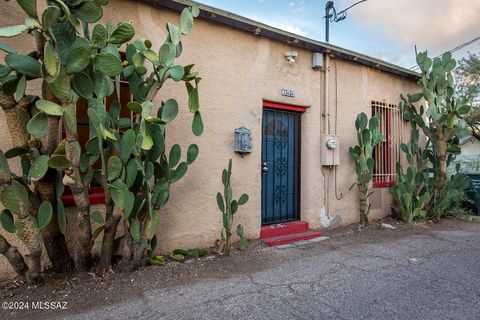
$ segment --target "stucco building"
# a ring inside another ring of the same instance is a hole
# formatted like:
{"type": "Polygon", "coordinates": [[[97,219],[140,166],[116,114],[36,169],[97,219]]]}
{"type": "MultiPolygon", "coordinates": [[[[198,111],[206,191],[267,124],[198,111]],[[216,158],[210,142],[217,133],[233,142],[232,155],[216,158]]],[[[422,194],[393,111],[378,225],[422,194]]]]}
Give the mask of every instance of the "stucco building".
{"type": "Polygon", "coordinates": [[[465,173],[480,173],[480,142],[475,136],[470,135],[460,140],[459,144],[461,149],[461,154],[456,156],[456,157],[452,164],[448,168],[449,174],[454,174],[456,171],[456,165],[459,164],[461,165],[460,170],[465,173]]]}
{"type": "MultiPolygon", "coordinates": [[[[166,251],[181,247],[212,246],[220,234],[222,217],[216,205],[215,194],[222,190],[221,171],[233,158],[233,188],[235,197],[247,192],[251,200],[235,214],[236,223],[242,223],[250,238],[259,238],[262,225],[299,220],[309,222],[310,228],[319,229],[335,224],[347,225],[359,221],[359,203],[357,189],[348,190],[356,178],[353,163],[349,158],[348,147],[356,144],[355,119],[358,113],[382,113],[382,130],[387,138],[375,150],[377,169],[374,180],[376,192],[372,198],[372,219],[378,219],[390,214],[391,197],[387,188],[394,180],[395,162],[398,156],[399,143],[408,139],[409,132],[400,119],[397,105],[401,94],[418,92],[418,75],[411,71],[374,58],[287,32],[214,8],[200,5],[200,17],[196,19],[193,33],[183,39],[183,53],[179,62],[183,64],[195,63],[197,71],[201,74],[200,101],[205,127],[204,134],[197,138],[185,132],[190,130],[191,116],[186,109],[187,97],[182,86],[172,82],[161,93],[158,100],[174,96],[184,109],[168,134],[167,145],[181,141],[182,148],[196,142],[201,150],[198,159],[190,168],[186,176],[173,187],[171,198],[163,212],[157,237],[160,249],[166,251]],[[234,152],[235,128],[245,127],[251,131],[251,151],[243,154],[234,152]]],[[[137,37],[150,39],[156,49],[166,36],[165,22],[178,23],[180,11],[190,2],[163,0],[129,1],[116,0],[109,3],[102,21],[134,20],[137,37]]],[[[3,2],[0,19],[2,25],[12,25],[22,21],[24,16],[14,3],[3,2]]],[[[0,111],[0,148],[7,151],[11,144],[3,115],[0,111]]],[[[28,52],[34,41],[26,34],[21,41],[9,42],[21,52],[28,52]]],[[[74,207],[69,209],[69,221],[75,221],[74,207]]],[[[6,266],[6,261],[0,256],[0,266],[6,266]]]]}
{"type": "Polygon", "coordinates": [[[480,155],[480,141],[474,136],[470,135],[460,140],[461,154],[461,156],[476,156],[480,155]]]}

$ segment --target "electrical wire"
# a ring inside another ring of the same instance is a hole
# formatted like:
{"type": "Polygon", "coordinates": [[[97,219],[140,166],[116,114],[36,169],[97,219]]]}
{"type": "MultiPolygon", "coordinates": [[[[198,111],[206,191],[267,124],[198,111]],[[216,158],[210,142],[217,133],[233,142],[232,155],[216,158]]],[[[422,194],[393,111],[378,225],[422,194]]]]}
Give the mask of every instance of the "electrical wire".
{"type": "MultiPolygon", "coordinates": [[[[480,40],[480,36],[477,36],[477,37],[456,47],[450,50],[446,51],[447,52],[453,53],[464,48],[465,47],[479,40],[480,40]]],[[[421,68],[417,65],[410,67],[410,70],[414,70],[419,69],[421,68]]],[[[437,58],[441,57],[444,54],[437,55],[439,56],[434,57],[434,59],[437,58]]]]}
{"type": "Polygon", "coordinates": [[[331,10],[334,12],[330,15],[326,16],[323,17],[325,18],[329,18],[330,22],[338,22],[343,20],[346,19],[347,15],[347,11],[353,7],[363,2],[368,1],[366,0],[361,0],[351,5],[345,9],[337,13],[335,8],[332,6],[331,10]]]}
{"type": "Polygon", "coordinates": [[[351,5],[342,11],[346,11],[355,6],[363,2],[368,1],[366,0],[363,0],[359,1],[351,5]]]}

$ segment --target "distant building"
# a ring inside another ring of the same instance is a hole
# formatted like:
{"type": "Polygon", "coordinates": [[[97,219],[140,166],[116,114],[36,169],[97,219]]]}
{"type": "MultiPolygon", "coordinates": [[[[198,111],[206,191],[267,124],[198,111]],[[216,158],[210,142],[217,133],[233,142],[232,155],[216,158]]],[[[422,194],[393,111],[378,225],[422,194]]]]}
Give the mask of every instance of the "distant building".
{"type": "Polygon", "coordinates": [[[473,136],[468,136],[460,140],[461,154],[456,156],[454,161],[448,168],[449,174],[454,174],[456,165],[460,163],[460,171],[466,173],[480,173],[480,141],[473,136]]]}
{"type": "Polygon", "coordinates": [[[470,135],[460,140],[461,155],[464,156],[479,156],[480,158],[480,142],[477,138],[472,135],[470,135]]]}

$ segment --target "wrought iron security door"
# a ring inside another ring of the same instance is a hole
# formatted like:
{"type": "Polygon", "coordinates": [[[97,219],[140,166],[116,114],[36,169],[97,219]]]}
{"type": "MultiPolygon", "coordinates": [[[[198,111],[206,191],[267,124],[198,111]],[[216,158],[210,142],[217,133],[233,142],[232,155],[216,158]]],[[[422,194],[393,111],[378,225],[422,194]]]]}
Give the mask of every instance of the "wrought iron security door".
{"type": "Polygon", "coordinates": [[[263,109],[262,134],[262,161],[261,165],[262,175],[262,225],[278,223],[297,220],[299,219],[299,177],[300,119],[300,113],[268,109],[263,109]]]}

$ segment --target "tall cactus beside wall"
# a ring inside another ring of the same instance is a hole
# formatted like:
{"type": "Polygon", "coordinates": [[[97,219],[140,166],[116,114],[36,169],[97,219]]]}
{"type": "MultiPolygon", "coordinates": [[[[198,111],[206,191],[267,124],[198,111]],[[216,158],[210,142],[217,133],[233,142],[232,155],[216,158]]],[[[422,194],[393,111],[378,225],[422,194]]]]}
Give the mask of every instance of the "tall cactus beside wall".
{"type": "MultiPolygon", "coordinates": [[[[224,191],[223,196],[219,191],[217,194],[217,204],[219,209],[222,213],[223,226],[221,232],[221,239],[219,247],[219,252],[228,256],[230,253],[230,239],[232,234],[233,218],[239,207],[247,203],[249,198],[247,194],[242,194],[238,200],[233,200],[233,190],[231,184],[232,164],[232,160],[230,158],[227,169],[222,170],[222,182],[224,186],[224,191]]],[[[240,238],[240,249],[242,250],[246,249],[247,243],[247,236],[241,224],[237,225],[237,234],[240,238]]]]}
{"type": "MultiPolygon", "coordinates": [[[[14,37],[27,31],[35,37],[35,50],[27,54],[21,54],[11,47],[2,43],[1,48],[5,53],[4,63],[0,67],[1,100],[0,105],[6,117],[14,148],[5,153],[7,158],[19,157],[22,165],[22,176],[18,177],[14,174],[10,174],[2,185],[2,193],[11,195],[2,197],[2,202],[6,209],[13,213],[15,229],[29,251],[25,257],[28,267],[27,280],[31,281],[28,273],[40,274],[40,266],[41,240],[44,243],[54,268],[59,271],[70,271],[72,263],[63,234],[66,230],[63,206],[55,189],[56,170],[59,162],[65,164],[68,160],[64,156],[55,154],[58,148],[58,134],[64,108],[74,100],[70,86],[70,70],[65,67],[78,57],[70,53],[75,52],[72,43],[81,31],[81,24],[98,20],[102,14],[102,6],[89,1],[88,6],[80,1],[69,7],[65,2],[58,0],[48,2],[47,8],[38,15],[37,1],[17,0],[27,16],[23,25],[0,27],[0,37],[14,37]],[[21,194],[28,193],[28,206],[22,207],[19,214],[10,208],[10,196],[14,196],[19,203],[21,194]],[[41,93],[37,96],[25,95],[34,79],[41,79],[41,93]],[[24,185],[15,187],[16,193],[10,192],[14,185],[14,180],[24,185]],[[46,223],[41,229],[38,220],[46,223]],[[51,210],[39,211],[43,207],[51,210]],[[27,262],[34,259],[34,263],[27,262]],[[43,229],[41,236],[39,231],[43,229]]],[[[68,165],[78,162],[80,150],[74,138],[71,134],[61,149],[63,153],[72,158],[68,165]]],[[[74,190],[74,196],[84,195],[88,201],[88,192],[84,185],[81,193],[74,190]]],[[[67,170],[66,177],[76,174],[71,170],[67,170]]],[[[81,181],[77,175],[75,182],[81,181]]],[[[88,208],[88,204],[80,208],[88,208]]]]}
{"type": "Polygon", "coordinates": [[[40,258],[42,237],[53,265],[68,265],[72,263],[63,235],[66,231],[67,222],[60,197],[67,185],[72,191],[77,211],[75,268],[82,271],[92,268],[92,239],[103,232],[103,240],[98,271],[102,273],[111,268],[115,244],[123,237],[119,270],[131,270],[145,262],[146,253],[152,254],[157,242],[155,235],[159,221],[161,209],[169,199],[171,184],[180,180],[197,157],[199,150],[196,144],[189,145],[182,162],[180,145],[174,144],[168,152],[165,143],[166,129],[179,113],[178,103],[172,98],[162,102],[154,116],[155,98],[167,81],[184,82],[187,91],[189,112],[193,113],[192,131],[197,137],[203,133],[203,124],[199,109],[198,85],[201,79],[192,65],[182,66],[174,62],[182,53],[182,37],[192,32],[193,20],[199,13],[198,7],[185,8],[181,14],[179,26],[167,22],[168,37],[156,52],[151,41],[144,39],[133,41],[135,30],[130,22],[95,24],[103,15],[103,1],[73,1],[51,0],[41,15],[37,13],[36,1],[17,0],[27,15],[24,25],[0,27],[0,37],[14,37],[26,31],[34,35],[37,49],[27,55],[20,54],[10,46],[0,43],[0,50],[6,51],[5,64],[0,64],[0,105],[5,113],[14,145],[13,149],[0,153],[0,200],[6,209],[1,213],[0,220],[5,230],[16,233],[30,251],[23,258],[4,238],[0,236],[0,252],[11,262],[18,274],[30,281],[41,278],[40,258]],[[105,193],[105,222],[92,233],[89,193],[92,180],[101,185],[105,193]],[[79,145],[76,110],[80,99],[87,102],[91,138],[84,146],[79,145]],[[126,107],[120,104],[120,77],[127,80],[134,99],[126,107]],[[42,89],[38,96],[24,95],[34,78],[43,80],[42,89]],[[19,177],[11,171],[6,159],[16,157],[21,161],[23,174],[19,177]],[[133,113],[132,117],[122,118],[120,110],[127,107],[133,113]],[[117,235],[117,226],[122,221],[124,229],[123,235],[117,235]],[[126,58],[123,62],[119,49],[126,45],[126,58]],[[115,96],[116,100],[107,108],[106,97],[115,96]],[[62,142],[57,133],[62,126],[65,134],[62,142]]]}
{"type": "Polygon", "coordinates": [[[404,119],[407,121],[413,121],[419,127],[435,148],[435,151],[427,148],[425,156],[432,162],[437,178],[437,190],[441,189],[445,186],[447,179],[446,169],[448,165],[460,152],[459,141],[459,137],[468,133],[468,125],[463,118],[469,111],[470,107],[463,101],[455,98],[454,89],[453,71],[456,65],[456,61],[452,57],[451,53],[447,52],[440,58],[430,59],[426,52],[422,52],[417,55],[417,62],[422,72],[422,76],[419,82],[423,89],[423,92],[411,95],[406,98],[402,97],[404,108],[404,119]],[[428,103],[428,108],[424,109],[423,107],[417,109],[414,104],[420,101],[422,98],[428,103]],[[429,121],[424,121],[426,117],[429,121]]]}
{"type": "MultiPolygon", "coordinates": [[[[95,133],[89,142],[92,146],[83,157],[85,165],[99,158],[101,165],[99,176],[106,195],[106,215],[103,230],[104,234],[100,262],[100,271],[104,271],[110,268],[117,225],[122,218],[124,229],[130,230],[123,235],[122,260],[119,269],[130,270],[142,264],[146,251],[152,253],[156,245],[155,235],[160,219],[160,210],[169,199],[171,185],[180,180],[197,157],[199,150],[196,144],[189,145],[182,162],[182,151],[179,145],[175,144],[168,150],[165,144],[166,128],[179,114],[179,107],[176,99],[169,99],[161,103],[156,114],[152,115],[155,104],[153,100],[167,81],[181,82],[185,84],[189,98],[188,107],[193,116],[192,131],[194,135],[202,135],[203,125],[199,109],[198,86],[201,79],[197,72],[193,72],[193,65],[183,66],[174,63],[182,52],[181,38],[192,31],[193,15],[198,13],[196,8],[186,9],[182,12],[179,28],[169,22],[166,26],[169,35],[158,51],[154,51],[149,40],[141,39],[127,45],[125,67],[122,72],[128,83],[134,98],[127,106],[134,115],[132,120],[128,118],[120,118],[118,102],[106,112],[100,100],[91,100],[88,114],[95,133]]],[[[130,37],[127,31],[131,25],[124,23],[118,25],[104,43],[104,49],[113,44],[117,47],[130,37]]],[[[101,38],[101,28],[97,24],[92,33],[92,39],[101,38]]],[[[119,81],[118,77],[113,81],[119,101],[119,81]]],[[[86,165],[87,173],[90,168],[86,165]]]]}
{"type": "MultiPolygon", "coordinates": [[[[421,71],[421,78],[418,84],[423,88],[422,92],[401,97],[403,119],[411,124],[412,132],[412,137],[417,139],[411,141],[410,150],[413,152],[418,149],[418,128],[427,137],[427,145],[420,152],[416,151],[417,164],[422,164],[423,168],[415,175],[415,179],[411,179],[407,169],[407,179],[416,184],[416,192],[419,202],[417,207],[422,208],[422,215],[426,214],[433,218],[437,219],[444,215],[451,204],[460,198],[462,193],[468,184],[464,176],[458,173],[452,177],[448,177],[447,168],[461,151],[459,144],[460,138],[468,134],[468,125],[464,119],[471,108],[463,100],[455,98],[455,91],[453,73],[456,63],[449,52],[433,59],[429,58],[426,52],[420,52],[417,56],[417,62],[421,71]],[[423,100],[427,103],[425,107],[423,105],[415,106],[423,100]]],[[[401,181],[406,178],[402,171],[399,171],[401,181]]],[[[400,209],[409,203],[398,202],[400,209]]],[[[405,144],[402,148],[406,152],[409,148],[405,144]]],[[[394,196],[399,188],[393,188],[394,196]]],[[[409,167],[414,166],[409,159],[409,167]]],[[[411,158],[407,152],[407,159],[411,158]]],[[[407,211],[413,209],[408,207],[407,211]]]]}
{"type": "Polygon", "coordinates": [[[356,185],[358,188],[360,195],[360,220],[363,226],[369,223],[369,219],[368,215],[370,210],[369,198],[373,192],[369,190],[370,181],[371,181],[374,168],[374,164],[373,153],[375,145],[382,141],[384,138],[379,129],[379,121],[377,115],[369,119],[366,114],[362,112],[357,117],[355,123],[355,127],[357,131],[357,137],[358,145],[349,148],[349,153],[350,157],[355,163],[355,169],[357,176],[357,180],[350,188],[356,185]]]}

